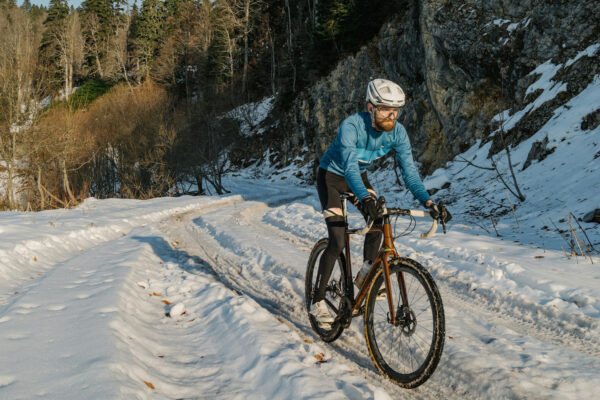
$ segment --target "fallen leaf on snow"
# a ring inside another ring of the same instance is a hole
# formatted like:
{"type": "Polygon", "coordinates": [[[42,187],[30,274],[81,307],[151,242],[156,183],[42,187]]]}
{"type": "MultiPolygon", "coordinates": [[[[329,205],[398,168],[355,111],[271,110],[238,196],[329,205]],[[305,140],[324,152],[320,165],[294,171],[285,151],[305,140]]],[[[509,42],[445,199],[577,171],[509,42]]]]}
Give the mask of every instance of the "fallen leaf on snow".
{"type": "Polygon", "coordinates": [[[37,262],[38,261],[37,257],[33,256],[35,257],[33,258],[34,262],[37,262]]]}
{"type": "Polygon", "coordinates": [[[307,339],[304,340],[305,343],[309,343],[309,344],[313,343],[311,340],[307,339]]]}
{"type": "Polygon", "coordinates": [[[540,259],[545,257],[543,256],[538,256],[540,255],[536,256],[533,258],[540,259]]]}
{"type": "Polygon", "coordinates": [[[164,358],[164,355],[160,355],[157,357],[161,358],[164,358]]]}
{"type": "Polygon", "coordinates": [[[153,292],[152,295],[155,296],[161,296],[161,294],[159,293],[153,292]]]}
{"type": "Polygon", "coordinates": [[[277,318],[280,323],[284,323],[285,322],[282,318],[278,317],[277,318]]]}
{"type": "Polygon", "coordinates": [[[172,303],[165,299],[161,301],[163,303],[167,305],[169,305],[172,303]]]}
{"type": "Polygon", "coordinates": [[[151,383],[147,381],[143,380],[143,381],[149,388],[154,389],[155,389],[154,385],[151,383]]]}

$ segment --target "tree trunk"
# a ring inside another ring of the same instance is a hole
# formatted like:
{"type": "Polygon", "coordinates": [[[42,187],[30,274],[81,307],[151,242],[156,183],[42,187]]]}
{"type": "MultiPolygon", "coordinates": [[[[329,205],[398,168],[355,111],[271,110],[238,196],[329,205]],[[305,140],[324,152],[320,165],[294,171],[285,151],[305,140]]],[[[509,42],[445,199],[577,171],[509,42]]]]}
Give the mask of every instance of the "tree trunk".
{"type": "Polygon", "coordinates": [[[229,64],[230,82],[233,83],[234,73],[233,54],[234,48],[233,44],[233,40],[232,40],[228,30],[226,29],[225,31],[227,35],[228,50],[229,64]]]}
{"type": "Polygon", "coordinates": [[[69,203],[73,202],[73,206],[76,202],[76,201],[69,184],[68,176],[66,168],[66,164],[65,160],[61,160],[62,167],[63,171],[63,183],[64,189],[68,195],[69,197],[69,203]]]}
{"type": "Polygon", "coordinates": [[[98,71],[100,78],[103,78],[103,72],[101,64],[99,57],[98,52],[95,53],[95,58],[97,66],[98,71]]]}
{"type": "Polygon", "coordinates": [[[244,28],[244,63],[243,67],[242,88],[242,93],[246,93],[246,87],[248,64],[248,46],[249,24],[249,18],[250,0],[245,0],[244,28]]]}
{"type": "Polygon", "coordinates": [[[7,198],[8,206],[10,210],[14,210],[13,184],[14,174],[13,168],[14,168],[12,162],[8,162],[7,165],[7,198]]]}
{"type": "Polygon", "coordinates": [[[275,80],[276,74],[275,53],[273,37],[270,27],[270,26],[267,27],[268,31],[268,34],[271,51],[271,86],[272,94],[275,95],[276,91],[276,87],[275,80]]]}
{"type": "Polygon", "coordinates": [[[68,58],[65,54],[63,57],[64,64],[63,69],[64,78],[63,76],[64,82],[64,97],[66,101],[68,101],[71,93],[71,91],[69,87],[70,85],[70,76],[69,78],[70,70],[69,66],[70,67],[68,58]]]}
{"type": "Polygon", "coordinates": [[[292,90],[295,94],[296,76],[296,67],[294,63],[293,48],[292,33],[291,12],[289,4],[289,0],[285,0],[285,7],[286,5],[288,19],[287,24],[287,41],[289,57],[289,61],[293,72],[292,81],[292,90]]]}
{"type": "Polygon", "coordinates": [[[41,167],[38,166],[37,187],[39,192],[40,198],[40,210],[44,210],[45,208],[45,195],[43,190],[41,181],[42,177],[42,171],[41,167]]]}

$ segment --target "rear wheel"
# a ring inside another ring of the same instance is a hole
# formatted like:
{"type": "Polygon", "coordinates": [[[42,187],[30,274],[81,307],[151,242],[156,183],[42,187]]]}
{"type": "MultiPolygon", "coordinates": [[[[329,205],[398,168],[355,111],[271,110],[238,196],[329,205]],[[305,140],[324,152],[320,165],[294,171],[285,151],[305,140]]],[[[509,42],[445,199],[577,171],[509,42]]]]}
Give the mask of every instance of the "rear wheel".
{"type": "MultiPolygon", "coordinates": [[[[326,342],[331,342],[338,338],[342,332],[344,328],[343,324],[338,319],[331,325],[330,329],[324,329],[320,327],[315,317],[310,312],[313,308],[313,300],[316,290],[319,265],[321,257],[328,244],[328,239],[322,239],[317,242],[312,251],[308,262],[305,281],[305,303],[310,323],[314,331],[326,342]]],[[[346,306],[345,302],[346,284],[346,276],[345,271],[346,261],[342,252],[337,259],[327,285],[325,299],[330,312],[334,317],[338,315],[341,309],[346,306]]]]}
{"type": "Polygon", "coordinates": [[[368,292],[364,319],[366,339],[370,354],[375,364],[382,374],[402,387],[413,388],[422,384],[431,376],[438,364],[443,350],[445,334],[445,323],[443,305],[438,289],[430,274],[416,261],[405,258],[390,260],[390,280],[396,322],[395,326],[391,321],[384,279],[383,268],[379,270],[368,292]],[[399,278],[404,276],[408,305],[403,305],[400,289],[399,278]]]}

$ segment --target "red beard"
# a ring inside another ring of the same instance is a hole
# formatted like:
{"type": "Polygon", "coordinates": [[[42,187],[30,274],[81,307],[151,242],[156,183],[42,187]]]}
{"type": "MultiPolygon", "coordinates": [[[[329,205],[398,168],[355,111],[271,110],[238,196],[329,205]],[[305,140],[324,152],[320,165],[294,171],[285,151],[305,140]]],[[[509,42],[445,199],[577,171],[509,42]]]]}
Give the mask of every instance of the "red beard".
{"type": "Polygon", "coordinates": [[[378,120],[376,117],[374,123],[375,124],[375,128],[380,131],[382,131],[389,132],[393,130],[395,126],[395,119],[386,119],[378,120]]]}

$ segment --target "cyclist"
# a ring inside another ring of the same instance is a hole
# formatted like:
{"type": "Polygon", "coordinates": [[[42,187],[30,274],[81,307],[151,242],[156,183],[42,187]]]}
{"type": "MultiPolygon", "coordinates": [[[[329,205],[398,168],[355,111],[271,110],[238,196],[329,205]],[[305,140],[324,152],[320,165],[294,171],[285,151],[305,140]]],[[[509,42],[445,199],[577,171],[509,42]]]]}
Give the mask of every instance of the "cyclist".
{"type": "MultiPolygon", "coordinates": [[[[325,291],[336,260],[344,246],[344,218],[342,214],[340,194],[351,191],[357,199],[356,205],[366,218],[371,218],[376,224],[380,224],[376,201],[376,194],[367,177],[366,170],[375,160],[394,150],[404,181],[411,192],[425,207],[429,208],[434,218],[440,218],[440,211],[425,189],[413,161],[411,146],[405,128],[396,121],[400,109],[405,103],[405,95],[400,86],[391,81],[383,79],[374,79],[368,83],[366,98],[367,112],[361,112],[351,115],[342,122],[335,138],[321,160],[317,176],[317,189],[328,231],[329,240],[328,245],[320,260],[316,291],[313,301],[314,307],[312,312],[321,327],[327,328],[334,320],[327,307],[325,300],[325,291]]],[[[382,238],[382,232],[372,232],[365,236],[363,256],[364,262],[362,270],[366,272],[377,255],[382,238]]],[[[450,220],[450,213],[444,213],[444,221],[450,220]]],[[[360,287],[361,282],[357,279],[356,284],[360,287]]]]}

